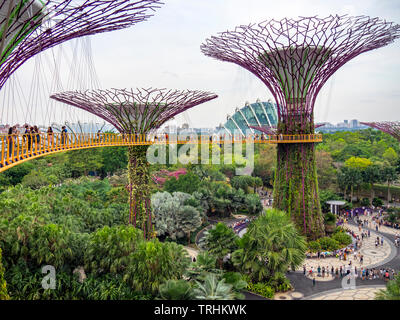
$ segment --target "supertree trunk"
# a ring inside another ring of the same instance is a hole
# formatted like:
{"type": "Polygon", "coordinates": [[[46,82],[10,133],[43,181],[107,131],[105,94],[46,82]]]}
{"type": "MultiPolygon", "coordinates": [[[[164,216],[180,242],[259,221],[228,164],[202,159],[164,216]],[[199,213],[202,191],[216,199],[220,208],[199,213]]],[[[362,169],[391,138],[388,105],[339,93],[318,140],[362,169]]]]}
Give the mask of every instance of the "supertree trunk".
{"type": "MultiPolygon", "coordinates": [[[[310,239],[316,239],[325,235],[323,219],[319,198],[315,156],[315,150],[314,143],[280,143],[277,149],[277,166],[275,175],[273,203],[275,208],[285,211],[289,214],[301,233],[305,235],[310,239]]],[[[308,134],[313,133],[314,129],[312,120],[304,126],[304,121],[302,128],[295,126],[288,127],[285,123],[278,123],[278,131],[287,134],[308,134]]]]}
{"type": "Polygon", "coordinates": [[[150,179],[149,170],[149,165],[146,158],[146,153],[148,146],[144,145],[140,146],[128,146],[128,180],[129,202],[130,209],[129,224],[131,224],[135,227],[142,229],[144,233],[144,237],[149,239],[151,237],[152,229],[151,218],[150,195],[150,190],[149,183],[150,179]]]}

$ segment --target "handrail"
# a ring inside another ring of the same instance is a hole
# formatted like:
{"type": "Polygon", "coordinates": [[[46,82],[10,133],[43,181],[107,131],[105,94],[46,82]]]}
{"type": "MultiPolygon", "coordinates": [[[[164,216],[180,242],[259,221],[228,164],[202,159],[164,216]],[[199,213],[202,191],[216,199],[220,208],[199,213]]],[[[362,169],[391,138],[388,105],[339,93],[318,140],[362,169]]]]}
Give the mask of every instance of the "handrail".
{"type": "Polygon", "coordinates": [[[311,143],[322,142],[322,134],[283,135],[264,135],[255,139],[252,137],[241,138],[235,137],[230,138],[214,136],[199,136],[195,139],[189,137],[185,140],[178,140],[176,136],[172,137],[155,135],[132,134],[94,133],[71,134],[65,133],[41,133],[37,134],[0,134],[0,172],[5,170],[21,162],[41,156],[58,152],[96,147],[113,146],[130,146],[141,145],[164,144],[214,144],[237,143],[248,143],[248,142],[273,144],[278,143],[311,143]]]}

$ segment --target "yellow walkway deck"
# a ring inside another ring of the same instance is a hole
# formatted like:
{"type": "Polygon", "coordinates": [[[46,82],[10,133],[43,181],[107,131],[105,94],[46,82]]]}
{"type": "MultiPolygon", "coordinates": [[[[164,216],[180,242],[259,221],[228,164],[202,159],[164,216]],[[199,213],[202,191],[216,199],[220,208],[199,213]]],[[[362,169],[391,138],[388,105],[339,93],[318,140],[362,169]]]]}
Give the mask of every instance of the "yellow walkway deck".
{"type": "Polygon", "coordinates": [[[51,134],[42,133],[33,135],[0,135],[0,172],[4,171],[16,165],[29,160],[50,154],[74,150],[99,147],[124,146],[146,145],[159,144],[207,144],[214,143],[218,144],[231,143],[264,143],[268,144],[285,143],[311,143],[322,142],[322,134],[289,135],[264,135],[263,139],[244,138],[220,139],[215,136],[202,136],[197,139],[192,139],[178,140],[174,137],[168,138],[164,136],[160,137],[140,135],[129,135],[106,133],[94,134],[90,133],[86,134],[67,134],[55,133],[51,134]]]}

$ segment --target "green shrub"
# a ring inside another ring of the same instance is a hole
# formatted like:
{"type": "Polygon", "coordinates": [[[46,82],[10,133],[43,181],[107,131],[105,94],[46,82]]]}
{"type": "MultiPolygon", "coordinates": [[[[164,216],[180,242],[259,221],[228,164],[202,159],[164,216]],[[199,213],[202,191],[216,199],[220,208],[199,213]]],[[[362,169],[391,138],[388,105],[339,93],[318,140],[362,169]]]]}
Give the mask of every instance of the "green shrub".
{"type": "Polygon", "coordinates": [[[160,285],[159,289],[159,293],[162,299],[167,300],[189,300],[193,298],[194,296],[192,288],[189,282],[184,280],[175,280],[169,279],[164,283],[160,285]]]}
{"type": "Polygon", "coordinates": [[[253,292],[262,296],[266,298],[271,299],[274,297],[274,289],[271,287],[266,283],[261,282],[257,283],[248,282],[248,284],[247,289],[251,292],[253,292]]]}
{"type": "Polygon", "coordinates": [[[321,250],[321,246],[319,242],[317,241],[312,241],[308,242],[308,247],[311,252],[316,252],[320,250],[321,250]]]}
{"type": "Polygon", "coordinates": [[[340,246],[339,242],[334,239],[328,237],[325,237],[321,238],[317,241],[320,243],[321,247],[322,250],[326,250],[331,251],[336,250],[340,248],[340,246]]]}
{"type": "Polygon", "coordinates": [[[384,203],[383,202],[380,198],[374,198],[372,202],[372,205],[376,207],[380,207],[383,206],[384,203]]]}
{"type": "Polygon", "coordinates": [[[93,272],[94,273],[119,273],[125,271],[131,261],[130,255],[135,251],[141,242],[143,242],[143,234],[141,230],[133,228],[132,226],[123,226],[111,227],[106,226],[90,234],[87,248],[84,255],[85,269],[93,272]]]}
{"type": "Polygon", "coordinates": [[[292,287],[289,280],[284,274],[280,272],[276,272],[271,279],[267,282],[270,287],[274,289],[275,292],[285,292],[291,289],[292,287]]]}
{"type": "Polygon", "coordinates": [[[363,206],[370,206],[370,199],[368,198],[364,198],[360,201],[360,205],[363,206]]]}
{"type": "Polygon", "coordinates": [[[227,272],[222,276],[222,280],[223,278],[227,284],[232,285],[233,289],[236,293],[236,298],[239,299],[243,299],[245,298],[241,291],[247,287],[247,283],[244,279],[243,275],[237,272],[227,272]]]}
{"type": "Polygon", "coordinates": [[[336,215],[335,215],[332,213],[326,213],[324,216],[324,221],[326,225],[332,225],[336,224],[336,215]]]}
{"type": "Polygon", "coordinates": [[[346,231],[343,227],[339,226],[337,227],[336,227],[333,233],[333,234],[340,233],[345,233],[346,231]]]}
{"type": "Polygon", "coordinates": [[[341,247],[345,247],[351,244],[352,242],[352,237],[346,233],[340,232],[336,233],[332,236],[332,239],[336,240],[339,243],[341,247]]]}

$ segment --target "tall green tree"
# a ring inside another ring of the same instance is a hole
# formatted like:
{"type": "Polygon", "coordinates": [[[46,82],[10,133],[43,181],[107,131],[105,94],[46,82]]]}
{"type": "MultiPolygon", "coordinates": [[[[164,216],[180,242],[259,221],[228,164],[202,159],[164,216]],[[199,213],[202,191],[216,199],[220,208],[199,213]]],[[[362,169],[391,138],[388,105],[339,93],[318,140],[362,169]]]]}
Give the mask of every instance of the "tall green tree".
{"type": "Polygon", "coordinates": [[[354,189],[356,189],[360,187],[363,182],[362,175],[362,170],[358,168],[343,166],[338,171],[338,183],[344,192],[346,198],[347,190],[350,189],[350,201],[353,202],[354,189]]]}
{"type": "Polygon", "coordinates": [[[223,267],[223,259],[226,255],[230,254],[238,248],[237,242],[239,238],[232,229],[227,226],[223,223],[218,223],[205,233],[205,246],[208,251],[217,258],[220,269],[224,268],[223,267]]]}
{"type": "Polygon", "coordinates": [[[387,196],[387,201],[390,202],[391,200],[390,186],[394,183],[393,182],[397,180],[399,176],[397,172],[395,167],[391,166],[387,166],[383,168],[382,174],[383,180],[387,182],[388,191],[387,196]]]}
{"type": "Polygon", "coordinates": [[[336,179],[336,170],[333,165],[333,161],[332,157],[330,153],[326,151],[316,149],[316,165],[318,177],[318,185],[321,190],[330,189],[334,190],[337,184],[336,179]]]}
{"type": "Polygon", "coordinates": [[[102,171],[104,176],[113,174],[119,170],[123,169],[127,167],[127,147],[105,147],[100,149],[100,154],[102,166],[102,171]]]}
{"type": "Polygon", "coordinates": [[[394,166],[396,163],[398,159],[398,156],[394,149],[390,147],[391,148],[386,149],[382,156],[391,166],[394,166]]]}
{"type": "Polygon", "coordinates": [[[68,156],[68,165],[71,171],[73,177],[85,176],[89,174],[90,171],[100,171],[103,165],[99,148],[93,148],[91,149],[86,149],[69,151],[67,154],[68,156]]]}
{"type": "Polygon", "coordinates": [[[177,179],[174,177],[169,178],[164,184],[164,190],[171,193],[174,192],[183,192],[192,194],[194,192],[199,188],[200,183],[200,179],[196,174],[192,172],[188,172],[187,174],[181,175],[177,179]]]}
{"type": "Polygon", "coordinates": [[[372,202],[375,197],[374,186],[374,184],[382,182],[383,178],[382,173],[383,167],[378,165],[374,164],[365,168],[363,172],[363,178],[364,182],[370,185],[371,190],[370,199],[370,203],[373,203],[372,202]]]}
{"type": "Polygon", "coordinates": [[[266,210],[265,214],[260,216],[249,225],[247,231],[239,241],[239,249],[233,252],[232,259],[235,266],[242,272],[248,274],[251,279],[259,282],[268,280],[277,272],[285,273],[290,268],[294,269],[302,263],[305,257],[305,253],[307,249],[306,240],[299,232],[294,224],[286,213],[275,209],[266,210]]]}

